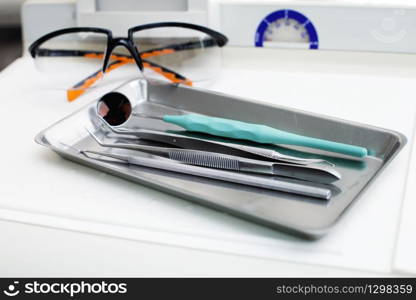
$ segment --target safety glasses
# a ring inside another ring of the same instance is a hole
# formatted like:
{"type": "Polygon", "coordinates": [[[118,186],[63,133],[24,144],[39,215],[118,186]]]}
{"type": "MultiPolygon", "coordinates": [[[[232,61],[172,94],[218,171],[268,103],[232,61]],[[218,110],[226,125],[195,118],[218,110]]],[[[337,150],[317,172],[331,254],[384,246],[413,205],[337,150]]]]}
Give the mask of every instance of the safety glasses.
{"type": "Polygon", "coordinates": [[[164,22],[137,26],[129,29],[127,38],[121,37],[114,37],[111,31],[103,28],[81,27],[67,28],[52,32],[36,40],[29,48],[30,54],[34,58],[37,68],[41,71],[52,75],[57,88],[66,88],[68,101],[73,101],[98,82],[107,74],[111,72],[113,79],[125,79],[138,77],[138,70],[150,83],[170,83],[192,85],[196,82],[207,80],[215,77],[220,69],[221,61],[220,47],[224,46],[228,41],[227,37],[220,33],[205,27],[193,24],[176,22],[164,22]]]}

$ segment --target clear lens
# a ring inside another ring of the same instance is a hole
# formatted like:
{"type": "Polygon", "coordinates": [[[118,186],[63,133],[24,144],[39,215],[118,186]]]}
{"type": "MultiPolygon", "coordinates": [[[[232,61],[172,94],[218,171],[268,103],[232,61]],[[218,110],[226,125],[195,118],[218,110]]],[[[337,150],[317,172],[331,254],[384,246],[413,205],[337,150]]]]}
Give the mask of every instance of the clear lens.
{"type": "Polygon", "coordinates": [[[219,46],[213,38],[206,34],[200,31],[191,29],[175,27],[161,27],[135,32],[133,36],[134,42],[143,60],[145,69],[144,76],[152,82],[159,82],[182,83],[190,85],[203,81],[211,80],[217,76],[221,66],[221,54],[219,46]]]}
{"type": "Polygon", "coordinates": [[[78,90],[82,90],[88,88],[96,83],[103,75],[101,71],[103,63],[103,58],[107,45],[107,34],[88,32],[78,32],[65,34],[50,39],[41,44],[35,55],[35,63],[38,70],[47,75],[53,88],[78,90]]]}

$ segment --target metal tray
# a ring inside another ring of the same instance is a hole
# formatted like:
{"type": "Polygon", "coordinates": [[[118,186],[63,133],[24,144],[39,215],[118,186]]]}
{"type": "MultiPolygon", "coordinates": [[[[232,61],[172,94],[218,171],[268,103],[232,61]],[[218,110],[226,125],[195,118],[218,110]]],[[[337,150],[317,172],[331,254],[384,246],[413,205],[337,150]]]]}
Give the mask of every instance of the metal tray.
{"type": "MultiPolygon", "coordinates": [[[[315,239],[326,233],[350,205],[402,148],[406,143],[405,135],[393,131],[273,105],[269,105],[228,95],[185,86],[147,85],[145,81],[136,80],[119,87],[116,91],[122,93],[135,101],[134,109],[153,115],[164,114],[176,109],[255,123],[260,123],[299,134],[312,136],[366,147],[372,154],[362,161],[354,161],[336,157],[325,156],[321,153],[308,154],[308,157],[322,157],[336,164],[337,169],[343,177],[331,187],[335,192],[332,198],[327,202],[310,198],[219,181],[152,169],[87,159],[72,148],[95,150],[100,148],[91,138],[85,129],[86,126],[91,126],[96,118],[96,100],[90,104],[39,133],[35,139],[38,143],[52,149],[65,158],[178,196],[228,213],[242,218],[306,238],[315,239]]],[[[138,118],[131,118],[125,126],[162,130],[179,130],[179,127],[157,120],[138,118]]],[[[276,146],[277,150],[290,154],[300,155],[299,149],[282,148],[276,146]]]]}

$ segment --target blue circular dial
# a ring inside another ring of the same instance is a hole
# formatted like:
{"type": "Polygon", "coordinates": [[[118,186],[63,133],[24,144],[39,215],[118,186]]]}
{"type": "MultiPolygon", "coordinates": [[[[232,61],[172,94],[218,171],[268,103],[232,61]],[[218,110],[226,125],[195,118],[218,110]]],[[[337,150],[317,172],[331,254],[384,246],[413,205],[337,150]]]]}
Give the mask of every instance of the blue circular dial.
{"type": "Polygon", "coordinates": [[[302,14],[293,10],[286,9],[284,10],[279,10],[271,13],[264,18],[258,26],[255,37],[255,47],[273,46],[277,47],[281,46],[292,47],[307,47],[310,49],[318,49],[319,45],[318,36],[317,32],[312,22],[302,14]]]}

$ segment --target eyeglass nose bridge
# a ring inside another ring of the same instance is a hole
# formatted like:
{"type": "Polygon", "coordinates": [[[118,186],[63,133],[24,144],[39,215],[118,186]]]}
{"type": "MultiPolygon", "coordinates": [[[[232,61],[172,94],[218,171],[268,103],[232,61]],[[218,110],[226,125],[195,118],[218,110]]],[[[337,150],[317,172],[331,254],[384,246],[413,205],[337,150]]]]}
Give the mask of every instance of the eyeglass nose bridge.
{"type": "Polygon", "coordinates": [[[104,60],[103,67],[103,71],[104,73],[107,69],[111,55],[115,48],[119,46],[125,47],[130,53],[135,61],[140,71],[144,69],[142,60],[136,48],[130,40],[125,38],[115,38],[110,41],[110,42],[107,48],[106,54],[104,60]]]}

